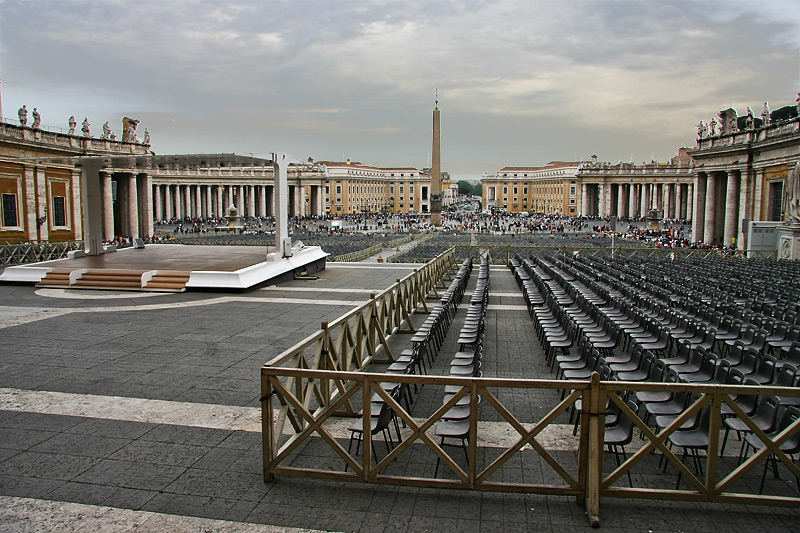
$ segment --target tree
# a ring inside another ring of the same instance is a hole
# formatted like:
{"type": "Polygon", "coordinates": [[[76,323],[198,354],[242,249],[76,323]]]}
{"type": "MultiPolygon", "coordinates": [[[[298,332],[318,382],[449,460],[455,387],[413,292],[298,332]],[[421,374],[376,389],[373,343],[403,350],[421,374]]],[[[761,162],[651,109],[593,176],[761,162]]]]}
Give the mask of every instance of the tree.
{"type": "Polygon", "coordinates": [[[473,188],[472,184],[465,180],[461,180],[457,182],[458,186],[458,195],[467,195],[472,194],[473,188]]]}

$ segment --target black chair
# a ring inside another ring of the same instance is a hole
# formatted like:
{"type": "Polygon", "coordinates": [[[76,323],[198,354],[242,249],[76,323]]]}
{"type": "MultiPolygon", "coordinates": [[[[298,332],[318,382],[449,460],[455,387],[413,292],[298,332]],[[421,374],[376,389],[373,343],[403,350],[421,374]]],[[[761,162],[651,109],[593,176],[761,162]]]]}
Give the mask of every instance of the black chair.
{"type": "MultiPolygon", "coordinates": [[[[800,410],[795,407],[788,407],[778,423],[775,431],[767,434],[771,441],[775,441],[777,437],[792,425],[800,416],[800,410]]],[[[800,430],[795,428],[794,433],[779,446],[780,450],[790,456],[793,460],[797,460],[794,456],[800,453],[800,430]]],[[[773,453],[770,453],[766,460],[759,490],[759,494],[762,494],[765,482],[767,467],[772,464],[775,477],[778,478],[777,459],[773,453]]],[[[745,437],[745,441],[748,448],[752,448],[754,452],[766,447],[765,443],[755,434],[750,434],[745,437]]],[[[800,478],[796,477],[797,486],[800,488],[800,478]]]]}
{"type": "MultiPolygon", "coordinates": [[[[633,430],[633,421],[628,415],[623,415],[618,406],[612,403],[612,407],[617,411],[616,419],[611,426],[606,425],[604,435],[604,443],[608,448],[609,452],[614,453],[617,465],[621,466],[620,453],[623,461],[627,460],[625,446],[630,444],[632,440],[633,430]]],[[[633,400],[628,400],[627,405],[635,414],[638,409],[637,405],[633,400]]],[[[627,473],[629,484],[632,488],[632,483],[630,473],[630,469],[627,473]]]]}
{"type": "MultiPolygon", "coordinates": [[[[370,439],[378,433],[383,433],[384,439],[388,454],[394,446],[394,445],[389,427],[392,420],[392,409],[388,404],[382,403],[378,416],[371,416],[370,425],[370,439]]],[[[357,444],[355,453],[359,454],[360,445],[363,438],[364,430],[364,415],[348,428],[351,434],[348,451],[350,453],[354,440],[357,444]]],[[[378,461],[375,445],[371,445],[373,456],[377,464],[378,461]]]]}
{"type": "MultiPolygon", "coordinates": [[[[706,405],[701,411],[699,418],[699,422],[696,427],[684,430],[680,429],[670,434],[667,439],[669,446],[676,446],[683,449],[683,454],[682,461],[684,464],[688,455],[692,456],[696,472],[699,476],[703,472],[700,451],[708,451],[709,439],[709,432],[712,409],[710,405],[706,405]]],[[[675,489],[678,489],[680,482],[682,473],[679,469],[675,489]]]]}
{"type": "MultiPolygon", "coordinates": [[[[762,431],[769,432],[774,431],[778,412],[780,405],[777,397],[764,397],[759,399],[757,407],[754,414],[750,417],[752,422],[756,424],[762,431]]],[[[751,433],[752,431],[748,425],[741,418],[735,417],[729,417],[722,419],[725,426],[725,433],[722,446],[723,453],[731,430],[735,431],[740,440],[743,434],[751,433]]],[[[743,458],[746,452],[746,447],[742,447],[739,458],[743,458]]]]}

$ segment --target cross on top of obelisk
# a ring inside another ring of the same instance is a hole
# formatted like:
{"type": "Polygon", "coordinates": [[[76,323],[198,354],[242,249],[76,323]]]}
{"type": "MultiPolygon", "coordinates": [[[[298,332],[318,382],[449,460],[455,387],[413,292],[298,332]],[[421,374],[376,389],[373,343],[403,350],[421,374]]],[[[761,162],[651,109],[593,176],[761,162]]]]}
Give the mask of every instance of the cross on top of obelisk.
{"type": "Polygon", "coordinates": [[[436,87],[435,90],[435,102],[437,108],[438,106],[438,87],[436,87]]]}

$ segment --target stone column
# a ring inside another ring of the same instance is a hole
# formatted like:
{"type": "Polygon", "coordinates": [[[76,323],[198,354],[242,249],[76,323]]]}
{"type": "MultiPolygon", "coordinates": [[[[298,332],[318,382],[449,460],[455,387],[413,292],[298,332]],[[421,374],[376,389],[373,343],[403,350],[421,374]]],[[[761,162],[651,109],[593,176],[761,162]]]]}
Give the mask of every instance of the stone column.
{"type": "Polygon", "coordinates": [[[225,208],[224,197],[225,189],[224,185],[218,185],[216,188],[216,210],[215,215],[217,218],[222,217],[225,213],[225,208]]]}
{"type": "Polygon", "coordinates": [[[138,192],[136,175],[132,173],[126,173],[127,183],[127,219],[129,236],[132,240],[139,237],[139,230],[138,217],[139,213],[138,206],[138,192]]]}
{"type": "Polygon", "coordinates": [[[137,178],[137,183],[140,197],[139,204],[141,207],[141,211],[139,214],[139,235],[144,238],[149,237],[153,235],[153,217],[152,186],[152,177],[146,173],[140,173],[137,178]]]}
{"type": "Polygon", "coordinates": [[[581,216],[587,216],[589,211],[588,196],[588,184],[582,182],[581,187],[581,216]]]}
{"type": "Polygon", "coordinates": [[[274,217],[276,213],[275,208],[275,192],[276,186],[269,187],[268,196],[268,215],[274,217]]]}
{"type": "Polygon", "coordinates": [[[673,213],[671,209],[671,184],[663,184],[663,217],[669,219],[674,218],[673,213]]]}
{"type": "Polygon", "coordinates": [[[325,186],[321,185],[316,187],[317,192],[316,203],[316,215],[321,216],[324,214],[324,187],[325,186]]]}
{"type": "Polygon", "coordinates": [[[637,216],[636,190],[636,185],[632,183],[628,185],[628,216],[633,217],[637,216]]]}
{"type": "Polygon", "coordinates": [[[183,190],[183,218],[192,218],[191,201],[191,190],[189,185],[185,185],[181,187],[183,190]]]}
{"type": "Polygon", "coordinates": [[[627,199],[625,193],[624,184],[619,184],[615,187],[617,188],[616,207],[616,215],[619,217],[624,217],[626,213],[625,214],[625,210],[627,199]]]}
{"type": "Polygon", "coordinates": [[[267,187],[262,185],[258,187],[259,195],[259,217],[267,217],[267,187]]]}
{"type": "Polygon", "coordinates": [[[707,179],[707,174],[703,172],[698,172],[695,177],[695,182],[693,186],[693,199],[692,232],[692,239],[696,242],[703,242],[705,231],[705,211],[706,201],[707,179]]]}
{"type": "Polygon", "coordinates": [[[647,217],[649,212],[652,207],[651,200],[651,184],[644,184],[642,191],[642,199],[641,203],[643,207],[643,216],[647,217]]]}
{"type": "Polygon", "coordinates": [[[211,217],[211,213],[213,209],[212,196],[212,186],[207,184],[205,191],[205,207],[203,215],[206,219],[211,217]]]}
{"type": "Polygon", "coordinates": [[[738,206],[739,196],[739,180],[740,172],[735,170],[728,173],[725,206],[724,239],[723,245],[730,246],[738,242],[739,226],[740,219],[738,206]]]}
{"type": "Polygon", "coordinates": [[[194,211],[193,216],[197,218],[202,218],[203,216],[202,203],[201,185],[198,184],[193,186],[195,194],[195,207],[194,211]]]}
{"type": "Polygon", "coordinates": [[[715,222],[716,216],[716,189],[717,179],[716,172],[712,172],[708,174],[706,185],[705,206],[705,224],[703,236],[703,241],[707,244],[713,243],[716,230],[715,222]]]}
{"type": "MultiPolygon", "coordinates": [[[[752,210],[752,205],[753,177],[748,169],[743,175],[740,171],[739,212],[740,219],[748,219],[751,223],[753,219],[752,210]]],[[[739,241],[741,245],[737,243],[737,247],[746,251],[749,245],[748,238],[748,233],[745,232],[740,235],[739,241]]]]}
{"type": "Polygon", "coordinates": [[[256,200],[255,187],[253,186],[247,186],[247,206],[248,204],[247,213],[247,217],[256,217],[256,209],[255,198],[256,200]]]}
{"type": "Polygon", "coordinates": [[[598,208],[599,212],[598,215],[602,217],[606,217],[611,216],[611,183],[605,183],[598,186],[599,188],[599,197],[598,208]]]}
{"type": "Polygon", "coordinates": [[[685,215],[687,219],[692,219],[694,214],[694,209],[693,205],[694,197],[694,185],[689,183],[686,187],[687,192],[686,197],[686,206],[685,215]]]}
{"type": "Polygon", "coordinates": [[[153,199],[153,212],[154,218],[160,222],[163,218],[163,205],[161,199],[161,186],[158,184],[154,184],[152,193],[153,199]]]}
{"type": "Polygon", "coordinates": [[[684,200],[683,189],[683,185],[678,182],[675,186],[675,218],[681,220],[685,219],[684,208],[683,204],[684,200]]]}
{"type": "Polygon", "coordinates": [[[102,206],[103,214],[102,225],[103,231],[102,233],[104,241],[109,242],[113,240],[115,236],[114,219],[114,208],[112,182],[111,176],[108,172],[100,171],[100,176],[102,192],[102,206]]]}

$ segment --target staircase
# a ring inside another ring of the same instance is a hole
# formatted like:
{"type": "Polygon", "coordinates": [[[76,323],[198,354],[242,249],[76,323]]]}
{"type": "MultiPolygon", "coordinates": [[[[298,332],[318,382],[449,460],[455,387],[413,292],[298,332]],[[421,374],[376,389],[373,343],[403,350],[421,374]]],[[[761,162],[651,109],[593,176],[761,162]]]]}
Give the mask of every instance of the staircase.
{"type": "Polygon", "coordinates": [[[122,270],[92,270],[90,269],[81,275],[69,288],[97,289],[116,290],[141,290],[141,283],[142,271],[122,270]]]}
{"type": "Polygon", "coordinates": [[[190,277],[190,273],[186,272],[170,272],[162,271],[155,274],[145,285],[142,289],[147,291],[168,292],[183,292],[190,277]]]}
{"type": "Polygon", "coordinates": [[[122,290],[160,292],[184,292],[190,277],[190,272],[180,271],[143,271],[131,270],[89,269],[81,273],[74,282],[70,284],[71,270],[54,270],[49,272],[36,284],[36,288],[60,288],[122,290]],[[155,272],[151,277],[146,274],[155,272]]]}
{"type": "Polygon", "coordinates": [[[40,288],[64,288],[70,286],[70,278],[71,270],[54,270],[47,273],[45,277],[35,284],[35,287],[40,288]]]}

